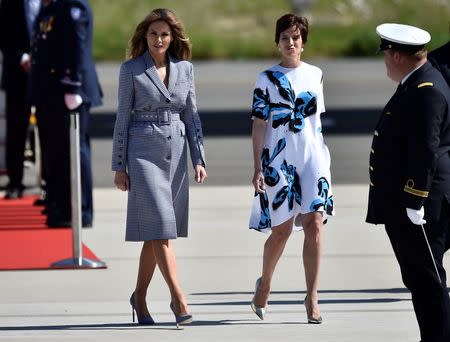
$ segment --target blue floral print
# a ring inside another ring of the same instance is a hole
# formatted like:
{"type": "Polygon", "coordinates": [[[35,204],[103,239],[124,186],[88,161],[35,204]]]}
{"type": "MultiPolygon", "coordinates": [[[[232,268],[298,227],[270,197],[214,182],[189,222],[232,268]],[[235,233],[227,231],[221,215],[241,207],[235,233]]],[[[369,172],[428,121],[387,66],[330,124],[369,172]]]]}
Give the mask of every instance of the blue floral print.
{"type": "Polygon", "coordinates": [[[333,213],[334,205],[334,203],[333,196],[328,197],[328,195],[330,187],[328,182],[325,177],[320,177],[322,178],[319,178],[317,186],[318,186],[318,193],[319,199],[315,199],[311,204],[310,209],[312,211],[317,211],[322,207],[325,212],[330,215],[333,213]]]}
{"type": "MultiPolygon", "coordinates": [[[[259,73],[253,92],[252,120],[264,120],[267,124],[264,131],[260,159],[261,170],[266,191],[262,193],[255,193],[249,224],[250,228],[263,232],[267,232],[283,223],[289,218],[295,218],[305,213],[322,211],[324,223],[329,215],[333,215],[334,211],[329,160],[330,156],[322,135],[321,114],[325,112],[325,104],[323,98],[323,74],[320,69],[303,61],[300,66],[293,68],[286,68],[277,64],[259,73]]],[[[301,221],[294,219],[293,231],[302,230],[301,221]]]]}
{"type": "Polygon", "coordinates": [[[300,179],[298,174],[294,165],[288,165],[285,159],[282,164],[280,169],[285,178],[287,185],[283,186],[277,193],[273,201],[272,206],[275,210],[279,208],[286,199],[288,200],[288,208],[290,212],[293,208],[294,200],[301,206],[301,192],[300,179]]]}
{"type": "Polygon", "coordinates": [[[279,154],[286,146],[286,139],[282,137],[277,143],[274,149],[272,156],[270,158],[270,153],[269,148],[264,148],[262,154],[262,158],[261,158],[264,177],[265,183],[270,186],[274,186],[278,183],[279,179],[279,175],[277,171],[274,167],[268,165],[279,155],[279,154]]]}
{"type": "Polygon", "coordinates": [[[270,100],[267,88],[266,87],[265,93],[262,89],[258,88],[255,88],[253,96],[253,102],[252,115],[265,121],[268,120],[270,112],[270,100]]]}
{"type": "Polygon", "coordinates": [[[290,130],[296,133],[302,130],[305,124],[304,118],[316,113],[317,109],[317,95],[311,91],[301,92],[297,97],[290,83],[285,74],[278,71],[271,71],[269,70],[265,72],[269,80],[276,86],[281,97],[289,103],[269,103],[270,110],[273,114],[273,128],[288,124],[290,130]]]}
{"type": "Polygon", "coordinates": [[[255,191],[255,197],[259,196],[260,205],[261,211],[260,216],[260,220],[258,226],[258,230],[265,229],[271,227],[271,220],[269,208],[269,200],[266,192],[260,193],[256,193],[255,191]]]}

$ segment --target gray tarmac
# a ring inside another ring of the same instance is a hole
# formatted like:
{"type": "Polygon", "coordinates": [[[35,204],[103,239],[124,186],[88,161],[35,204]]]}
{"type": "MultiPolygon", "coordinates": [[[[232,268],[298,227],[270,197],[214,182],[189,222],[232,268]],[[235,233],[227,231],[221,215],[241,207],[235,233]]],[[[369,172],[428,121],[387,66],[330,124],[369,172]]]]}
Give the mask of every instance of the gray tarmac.
{"type": "Polygon", "coordinates": [[[94,229],[83,230],[83,241],[108,265],[106,270],[61,270],[0,272],[0,341],[136,341],[264,341],[418,341],[418,334],[409,293],[403,288],[397,266],[384,230],[364,223],[367,192],[367,185],[335,185],[334,190],[338,215],[330,219],[325,229],[325,242],[320,284],[320,304],[325,323],[321,325],[308,325],[303,304],[305,285],[301,256],[303,232],[292,234],[280,261],[273,281],[267,318],[261,322],[252,312],[249,305],[253,294],[254,282],[260,273],[262,249],[267,235],[246,229],[253,192],[251,186],[200,186],[191,188],[190,238],[175,241],[180,280],[194,318],[194,323],[183,330],[176,329],[169,307],[170,297],[161,275],[157,271],[148,292],[148,304],[157,324],[148,328],[132,324],[128,299],[135,285],[140,243],[123,243],[125,218],[126,194],[111,188],[96,188],[94,192],[96,215],[94,229]]]}
{"type": "MultiPolygon", "coordinates": [[[[305,59],[306,63],[314,64],[322,69],[324,76],[324,92],[327,108],[340,109],[365,108],[379,107],[384,105],[395,89],[396,85],[387,78],[383,58],[355,58],[353,59],[317,59],[311,60],[305,59]]],[[[249,110],[251,105],[253,89],[258,73],[279,62],[275,60],[237,60],[235,61],[193,61],[195,74],[197,101],[199,111],[249,110]]],[[[116,63],[97,63],[97,69],[105,97],[103,106],[93,109],[93,113],[102,113],[115,112],[117,105],[118,76],[120,65],[116,63]]]]}
{"type": "MultiPolygon", "coordinates": [[[[177,330],[169,308],[170,296],[160,273],[156,273],[148,292],[148,304],[157,325],[149,327],[133,325],[128,300],[135,285],[140,244],[123,242],[126,207],[126,194],[113,188],[110,167],[111,139],[106,137],[93,137],[92,144],[93,155],[95,220],[93,229],[83,229],[83,240],[99,258],[106,262],[108,269],[91,270],[0,271],[0,341],[228,341],[368,341],[419,341],[419,334],[409,294],[403,287],[398,268],[383,227],[369,225],[364,222],[367,203],[367,161],[371,138],[367,131],[350,134],[324,134],[332,156],[332,163],[336,216],[330,219],[325,229],[325,243],[320,284],[320,307],[325,322],[321,325],[308,325],[304,308],[305,284],[301,257],[303,232],[292,234],[280,261],[273,281],[267,318],[262,322],[252,312],[249,305],[253,295],[254,283],[261,270],[263,245],[267,235],[247,229],[253,191],[250,185],[251,169],[251,147],[249,135],[207,135],[205,139],[209,177],[206,184],[191,186],[190,219],[190,237],[175,241],[180,280],[194,318],[193,324],[177,330]]],[[[364,108],[381,108],[396,86],[386,78],[382,60],[362,60],[330,61],[324,60],[312,62],[322,67],[326,75],[325,90],[328,109],[338,109],[343,113],[364,108]]],[[[273,61],[253,62],[196,62],[197,90],[200,109],[214,113],[222,110],[245,113],[250,105],[252,87],[257,72],[271,65],[273,61]]],[[[94,111],[96,117],[106,117],[114,112],[118,64],[99,64],[99,72],[105,93],[105,106],[94,111]]],[[[33,166],[26,170],[29,192],[36,191],[33,166]]]]}
{"type": "MultiPolygon", "coordinates": [[[[206,153],[208,177],[207,182],[202,186],[226,186],[247,185],[251,183],[253,162],[251,140],[249,136],[232,136],[206,137],[204,141],[206,153]]],[[[330,135],[325,137],[332,159],[332,170],[333,184],[368,184],[368,158],[372,137],[368,135],[330,135]]],[[[96,187],[111,187],[112,183],[111,162],[111,155],[112,141],[108,139],[95,139],[92,141],[93,179],[96,187]]],[[[191,176],[191,185],[196,185],[191,176]]]]}
{"type": "MultiPolygon", "coordinates": [[[[325,137],[332,156],[332,171],[334,184],[368,184],[368,154],[371,142],[371,134],[380,110],[391,95],[396,85],[386,77],[385,67],[382,59],[356,59],[319,59],[308,62],[320,67],[324,73],[324,92],[326,100],[327,112],[323,117],[325,137]]],[[[252,95],[252,91],[257,74],[278,61],[272,60],[255,60],[253,61],[194,61],[196,82],[198,107],[204,128],[209,177],[206,186],[248,185],[251,178],[252,156],[250,134],[251,121],[249,117],[252,95]]],[[[100,63],[97,68],[105,96],[103,107],[93,108],[92,133],[92,143],[94,184],[98,187],[110,187],[112,182],[110,174],[111,144],[112,129],[117,102],[117,77],[119,70],[119,63],[100,63]],[[105,134],[99,134],[106,128],[105,134]]]]}

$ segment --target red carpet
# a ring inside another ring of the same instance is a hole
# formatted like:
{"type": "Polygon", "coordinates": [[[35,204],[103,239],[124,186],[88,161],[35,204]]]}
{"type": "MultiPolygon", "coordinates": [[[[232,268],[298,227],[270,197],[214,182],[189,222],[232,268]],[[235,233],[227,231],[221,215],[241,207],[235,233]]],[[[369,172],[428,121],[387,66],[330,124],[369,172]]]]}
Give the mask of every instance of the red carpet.
{"type": "MultiPolygon", "coordinates": [[[[48,228],[45,224],[45,217],[41,212],[44,207],[32,205],[37,196],[27,196],[17,200],[8,200],[0,199],[0,270],[19,270],[42,269],[52,269],[51,264],[58,261],[72,257],[72,230],[67,228],[48,228]]],[[[96,261],[100,261],[91,250],[83,244],[83,257],[96,261]]]]}

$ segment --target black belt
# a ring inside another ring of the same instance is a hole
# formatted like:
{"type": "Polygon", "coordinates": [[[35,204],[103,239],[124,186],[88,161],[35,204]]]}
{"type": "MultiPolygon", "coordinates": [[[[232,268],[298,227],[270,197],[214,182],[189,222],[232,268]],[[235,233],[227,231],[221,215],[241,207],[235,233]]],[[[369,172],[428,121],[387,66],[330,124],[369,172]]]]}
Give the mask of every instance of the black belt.
{"type": "Polygon", "coordinates": [[[162,124],[169,124],[173,121],[177,121],[180,120],[180,114],[172,112],[169,108],[160,108],[153,111],[144,111],[134,112],[132,116],[132,121],[145,121],[156,122],[161,125],[162,124]]]}

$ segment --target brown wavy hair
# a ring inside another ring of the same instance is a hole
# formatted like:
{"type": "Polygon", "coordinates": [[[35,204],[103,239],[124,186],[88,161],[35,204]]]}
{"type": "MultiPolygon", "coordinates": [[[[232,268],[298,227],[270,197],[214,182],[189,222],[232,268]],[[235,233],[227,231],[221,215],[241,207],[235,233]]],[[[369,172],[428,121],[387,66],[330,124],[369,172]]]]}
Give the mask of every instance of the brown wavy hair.
{"type": "Polygon", "coordinates": [[[176,58],[182,60],[189,60],[191,57],[191,45],[185,31],[184,26],[180,20],[175,14],[175,13],[168,9],[159,8],[151,11],[137,26],[135,31],[128,44],[127,57],[130,58],[134,58],[140,56],[148,51],[148,47],[146,37],[150,24],[156,21],[164,21],[169,25],[173,39],[168,50],[171,55],[176,58]]]}
{"type": "Polygon", "coordinates": [[[306,17],[298,16],[294,14],[289,13],[284,15],[277,20],[276,24],[275,41],[277,45],[279,42],[281,33],[288,29],[292,27],[299,29],[303,44],[305,44],[307,41],[309,30],[309,25],[308,21],[306,17]]]}

